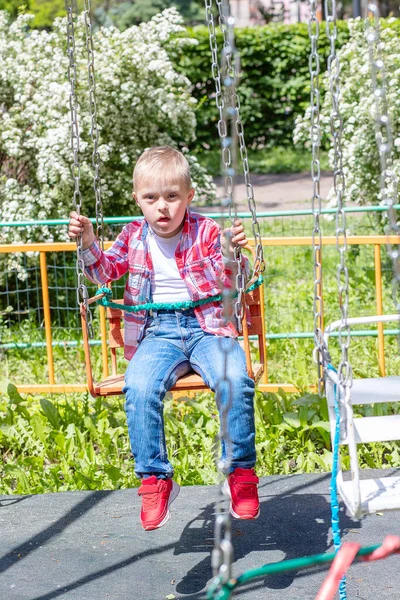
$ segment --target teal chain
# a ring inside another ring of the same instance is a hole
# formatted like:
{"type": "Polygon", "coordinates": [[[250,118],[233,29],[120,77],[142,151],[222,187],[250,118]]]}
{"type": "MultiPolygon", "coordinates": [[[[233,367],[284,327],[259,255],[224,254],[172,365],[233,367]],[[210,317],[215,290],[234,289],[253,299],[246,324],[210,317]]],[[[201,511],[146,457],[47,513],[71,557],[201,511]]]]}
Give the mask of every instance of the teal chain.
{"type": "MultiPolygon", "coordinates": [[[[113,308],[125,311],[125,312],[136,313],[145,310],[185,310],[196,307],[215,302],[220,302],[223,298],[222,294],[220,294],[195,301],[184,301],[173,303],[151,303],[153,302],[137,305],[126,305],[117,303],[112,300],[112,290],[106,287],[100,287],[96,295],[104,295],[97,299],[94,297],[95,302],[107,308],[113,308]]],[[[263,282],[262,276],[259,276],[257,280],[246,290],[246,293],[250,292],[259,287],[263,282]]]]}

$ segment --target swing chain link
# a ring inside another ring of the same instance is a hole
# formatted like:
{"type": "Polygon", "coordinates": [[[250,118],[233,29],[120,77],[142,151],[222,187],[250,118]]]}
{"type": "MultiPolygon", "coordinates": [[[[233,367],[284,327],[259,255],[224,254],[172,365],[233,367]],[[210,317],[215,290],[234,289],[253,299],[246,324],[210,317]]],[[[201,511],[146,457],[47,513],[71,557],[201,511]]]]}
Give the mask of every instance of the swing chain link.
{"type": "Polygon", "coordinates": [[[96,90],[94,59],[94,50],[92,33],[91,10],[91,5],[90,0],[84,0],[84,16],[86,36],[86,45],[88,61],[89,108],[90,112],[91,124],[90,133],[93,145],[92,160],[92,165],[94,170],[93,187],[95,194],[96,230],[96,237],[100,242],[102,250],[104,250],[104,230],[103,211],[101,193],[101,181],[99,172],[101,162],[98,150],[99,142],[99,134],[97,122],[97,113],[96,90]]]}
{"type": "MultiPolygon", "coordinates": [[[[226,456],[218,461],[218,472],[220,477],[218,497],[216,503],[216,515],[214,539],[214,546],[211,557],[213,575],[218,581],[218,585],[227,583],[232,578],[232,567],[234,555],[231,530],[231,519],[229,509],[230,500],[223,487],[230,470],[232,455],[232,443],[228,428],[228,420],[233,400],[233,388],[231,379],[228,374],[228,369],[230,349],[228,344],[221,344],[220,349],[223,354],[223,375],[218,381],[216,387],[216,399],[220,409],[221,418],[219,435],[222,449],[226,456]],[[222,391],[225,386],[227,390],[227,402],[223,406],[221,402],[222,391]]],[[[223,295],[224,315],[226,319],[231,310],[231,295],[229,289],[225,289],[223,295]]],[[[235,342],[230,339],[231,344],[235,342]]]]}
{"type": "MultiPolygon", "coordinates": [[[[233,20],[223,21],[228,27],[227,45],[224,43],[221,69],[219,64],[218,47],[215,31],[212,0],[205,0],[205,7],[212,61],[211,69],[216,91],[216,104],[219,112],[218,131],[221,141],[222,157],[225,179],[225,197],[222,204],[229,207],[229,216],[232,226],[237,217],[234,195],[234,182],[237,138],[234,126],[234,118],[236,114],[235,103],[236,70],[232,70],[232,59],[236,62],[238,58],[233,39],[233,20]]],[[[230,501],[224,489],[225,476],[230,472],[232,448],[228,427],[228,418],[233,400],[233,392],[232,383],[228,374],[229,346],[221,343],[220,349],[223,354],[223,374],[216,386],[216,399],[220,407],[221,421],[219,434],[223,458],[218,463],[218,471],[220,475],[218,498],[216,504],[216,514],[214,544],[211,559],[214,578],[214,597],[217,598],[222,586],[232,578],[233,550],[229,505],[230,501]],[[225,405],[221,403],[222,389],[226,387],[227,397],[225,405]]],[[[234,314],[241,329],[243,312],[243,295],[245,291],[245,280],[240,247],[234,247],[232,256],[230,233],[223,238],[224,246],[222,253],[227,266],[236,265],[236,284],[238,295],[234,310],[234,314]]],[[[226,322],[232,321],[232,290],[223,286],[221,281],[223,308],[223,315],[226,322]]],[[[221,13],[229,12],[229,6],[218,6],[221,13]]]]}
{"type": "MultiPolygon", "coordinates": [[[[225,197],[222,201],[223,206],[227,206],[229,211],[229,217],[232,227],[237,219],[237,211],[233,196],[236,155],[236,145],[231,138],[236,136],[236,132],[232,130],[232,136],[228,130],[228,124],[232,123],[235,111],[234,98],[236,94],[235,88],[236,82],[236,73],[240,70],[232,67],[232,57],[236,62],[239,58],[233,43],[233,39],[224,38],[224,45],[222,55],[222,64],[220,68],[213,12],[213,0],[205,0],[206,21],[209,33],[209,40],[212,58],[212,76],[214,80],[216,93],[215,98],[219,114],[219,119],[217,127],[221,142],[225,189],[225,197]],[[222,80],[225,84],[222,89],[222,80]],[[221,78],[221,68],[223,72],[221,78]]],[[[242,333],[242,321],[244,314],[244,306],[243,301],[246,283],[240,246],[235,246],[233,250],[233,256],[236,266],[236,287],[238,294],[234,307],[234,312],[236,319],[237,332],[242,333]]],[[[221,14],[224,10],[220,2],[218,6],[221,14]]],[[[223,21],[226,29],[225,21],[223,21]]]]}
{"type": "MultiPolygon", "coordinates": [[[[69,61],[68,68],[68,79],[70,83],[70,91],[69,98],[71,129],[71,149],[73,153],[72,175],[74,180],[74,187],[73,204],[76,211],[80,216],[82,207],[82,198],[80,188],[80,164],[79,157],[80,147],[78,118],[79,106],[76,92],[77,76],[77,69],[75,59],[75,39],[74,14],[76,11],[76,0],[66,0],[67,20],[67,53],[69,61]]],[[[83,305],[86,315],[86,320],[89,338],[93,339],[94,336],[92,314],[88,305],[89,296],[87,288],[84,282],[84,266],[82,242],[82,233],[77,238],[77,258],[76,262],[77,284],[77,301],[78,305],[83,305]]]]}
{"type": "Polygon", "coordinates": [[[320,144],[321,140],[320,117],[320,92],[319,85],[320,63],[318,51],[319,29],[319,22],[317,16],[317,0],[310,0],[310,15],[308,25],[308,30],[311,46],[309,60],[311,113],[310,134],[312,148],[311,175],[313,186],[312,200],[311,200],[313,219],[312,239],[314,262],[314,299],[313,303],[314,321],[314,337],[318,370],[318,393],[322,395],[323,386],[324,344],[322,327],[323,317],[322,282],[322,236],[320,224],[321,209],[320,182],[320,144]]]}
{"type": "MultiPolygon", "coordinates": [[[[365,35],[368,43],[370,68],[375,109],[375,137],[380,158],[380,199],[388,209],[388,221],[387,234],[400,235],[397,213],[395,206],[398,196],[398,181],[393,166],[393,136],[386,92],[387,88],[387,79],[385,65],[383,60],[380,27],[380,14],[378,6],[372,1],[368,6],[368,11],[372,14],[365,17],[365,35]]],[[[388,242],[387,246],[389,255],[392,259],[394,271],[393,286],[393,294],[396,310],[400,313],[400,244],[395,247],[388,242]]]]}
{"type": "MultiPolygon", "coordinates": [[[[243,169],[247,200],[249,210],[252,216],[252,228],[255,244],[255,259],[252,278],[257,278],[265,270],[265,266],[260,227],[257,216],[255,199],[253,186],[251,182],[248,154],[245,140],[244,127],[240,114],[240,98],[235,87],[233,91],[233,98],[234,102],[233,107],[235,111],[236,121],[235,126],[239,144],[239,150],[243,169]]],[[[226,17],[223,8],[223,0],[216,0],[218,11],[220,28],[223,36],[224,44],[224,48],[228,49],[232,47],[228,37],[229,33],[229,28],[226,22],[226,17]]],[[[232,58],[227,51],[227,67],[228,75],[236,81],[239,79],[240,67],[239,53],[236,52],[236,60],[232,61],[232,58]]]]}
{"type": "Polygon", "coordinates": [[[349,276],[346,261],[347,244],[346,215],[344,208],[345,178],[343,167],[342,138],[343,122],[340,110],[340,60],[336,50],[337,30],[336,11],[336,0],[325,0],[326,33],[330,43],[330,52],[327,63],[331,101],[330,126],[333,143],[334,157],[334,164],[333,185],[336,198],[336,248],[339,253],[339,263],[337,269],[337,278],[339,305],[341,313],[341,321],[338,331],[338,337],[341,350],[341,360],[338,368],[340,419],[340,434],[342,440],[346,436],[347,422],[347,412],[344,406],[345,399],[350,397],[346,390],[352,386],[352,370],[348,355],[351,337],[348,322],[349,290],[349,276]]]}

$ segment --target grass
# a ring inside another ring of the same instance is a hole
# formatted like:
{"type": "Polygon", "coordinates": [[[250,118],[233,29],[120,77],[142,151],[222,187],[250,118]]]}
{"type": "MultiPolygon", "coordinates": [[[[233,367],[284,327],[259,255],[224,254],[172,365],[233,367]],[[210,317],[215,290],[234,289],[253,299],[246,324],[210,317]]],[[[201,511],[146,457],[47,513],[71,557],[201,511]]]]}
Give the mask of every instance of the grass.
{"type": "MultiPolygon", "coordinates": [[[[0,445],[2,456],[0,467],[0,494],[46,493],[80,489],[118,489],[137,486],[129,447],[122,397],[92,400],[86,395],[53,396],[54,398],[21,396],[12,384],[8,384],[4,394],[0,396],[0,445]]],[[[258,475],[308,473],[331,470],[332,456],[326,406],[316,394],[287,395],[281,390],[278,394],[264,394],[257,392],[255,400],[257,458],[258,475]]],[[[216,408],[211,394],[204,393],[192,398],[185,398],[177,401],[168,396],[165,403],[165,430],[170,459],[175,467],[175,478],[180,484],[191,485],[216,483],[217,477],[215,464],[219,423],[216,408]]],[[[366,445],[360,453],[361,467],[400,466],[399,444],[381,443],[366,445]]],[[[348,459],[345,455],[344,466],[348,468],[348,459]]],[[[375,410],[367,406],[364,411],[375,410]]]]}
{"type": "MultiPolygon", "coordinates": [[[[308,171],[310,170],[310,154],[299,148],[295,147],[275,146],[272,148],[248,149],[249,166],[252,173],[261,174],[269,174],[294,173],[308,171]]],[[[219,149],[211,149],[198,152],[196,155],[201,165],[205,167],[210,175],[216,176],[221,174],[221,153],[219,149]]],[[[321,152],[321,170],[330,170],[327,153],[321,152]]]]}

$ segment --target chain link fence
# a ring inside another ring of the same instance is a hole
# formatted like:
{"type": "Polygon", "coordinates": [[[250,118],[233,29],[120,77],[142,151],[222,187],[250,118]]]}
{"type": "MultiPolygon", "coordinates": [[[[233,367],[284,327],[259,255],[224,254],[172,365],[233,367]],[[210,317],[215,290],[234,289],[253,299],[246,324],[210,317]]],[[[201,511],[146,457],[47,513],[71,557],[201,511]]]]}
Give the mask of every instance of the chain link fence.
{"type": "MultiPolygon", "coordinates": [[[[313,224],[312,211],[297,211],[290,213],[263,213],[259,215],[260,232],[263,239],[266,268],[264,273],[265,287],[266,325],[270,381],[281,382],[288,378],[293,381],[299,373],[299,361],[315,376],[311,357],[313,342],[313,262],[310,235],[313,224]],[[301,238],[308,238],[309,242],[303,245],[301,238]]],[[[39,253],[21,253],[13,255],[19,266],[5,268],[5,259],[11,255],[2,253],[0,259],[3,264],[0,287],[0,351],[9,377],[20,380],[21,361],[44,363],[41,370],[30,369],[27,382],[45,381],[46,345],[39,253]]],[[[53,345],[56,349],[55,362],[70,354],[74,356],[74,373],[58,372],[58,380],[84,380],[81,354],[76,354],[81,344],[81,326],[76,297],[76,251],[46,252],[48,287],[53,345]]],[[[375,243],[349,244],[348,255],[349,281],[349,316],[376,314],[376,258],[374,251],[375,243]]],[[[324,245],[322,254],[324,274],[322,294],[325,325],[340,317],[336,277],[337,253],[334,240],[331,245],[324,245]]],[[[352,236],[376,236],[384,232],[385,211],[378,207],[347,215],[347,231],[352,236]]],[[[380,259],[383,313],[393,313],[392,281],[393,277],[392,262],[384,244],[380,243],[380,259]]],[[[376,333],[369,330],[368,360],[372,370],[377,366],[376,333]]],[[[323,237],[335,236],[335,219],[329,214],[320,218],[323,237]]],[[[114,239],[124,224],[112,218],[113,223],[105,222],[106,239],[114,239]]],[[[98,310],[93,310],[94,345],[99,346],[100,340],[98,310]]],[[[123,279],[113,283],[113,298],[122,298],[125,283],[123,279]]],[[[244,222],[250,240],[252,232],[251,214],[239,213],[244,222]]],[[[89,296],[94,295],[96,286],[87,282],[89,296]]],[[[356,345],[353,351],[356,360],[360,348],[356,345]]],[[[387,340],[390,347],[392,338],[387,340]]]]}

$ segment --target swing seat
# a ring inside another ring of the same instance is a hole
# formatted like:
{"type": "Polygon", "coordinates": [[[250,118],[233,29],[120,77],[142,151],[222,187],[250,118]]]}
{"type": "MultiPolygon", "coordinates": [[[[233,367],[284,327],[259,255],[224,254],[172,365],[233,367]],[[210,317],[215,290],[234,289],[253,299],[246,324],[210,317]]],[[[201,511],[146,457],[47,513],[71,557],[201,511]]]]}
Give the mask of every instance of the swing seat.
{"type": "MultiPolygon", "coordinates": [[[[124,334],[122,326],[123,316],[123,311],[115,308],[106,308],[106,316],[109,323],[108,336],[108,344],[111,356],[111,366],[112,374],[99,382],[94,382],[93,377],[90,356],[90,348],[87,333],[85,310],[81,310],[84,347],[88,390],[93,397],[102,396],[121,395],[124,384],[124,375],[117,374],[117,349],[124,347],[124,334]]],[[[243,328],[243,338],[248,375],[257,383],[260,379],[264,371],[265,359],[265,339],[263,315],[263,284],[246,295],[246,304],[250,309],[251,324],[243,328]],[[251,364],[250,356],[249,335],[257,336],[260,358],[260,363],[251,364]]],[[[201,391],[209,389],[200,376],[193,371],[179,379],[170,391],[201,391]]],[[[122,304],[122,300],[116,300],[117,303],[122,304]]]]}
{"type": "MultiPolygon", "coordinates": [[[[354,415],[352,406],[361,405],[374,405],[386,403],[400,403],[400,377],[395,375],[390,377],[368,378],[353,381],[351,388],[346,390],[345,395],[344,407],[341,417],[341,430],[340,445],[347,445],[349,449],[351,480],[344,480],[343,472],[339,471],[337,480],[338,490],[350,514],[358,519],[362,514],[368,514],[386,510],[400,510],[400,476],[380,477],[373,479],[360,479],[360,474],[357,451],[357,445],[366,443],[396,441],[400,440],[400,414],[360,417],[354,415]]],[[[331,431],[332,444],[334,444],[334,438],[336,422],[335,411],[335,395],[338,388],[338,377],[336,371],[328,370],[326,378],[326,391],[331,431]]],[[[355,325],[376,322],[399,320],[399,315],[390,315],[352,319],[348,319],[348,325],[355,325]]],[[[327,343],[330,333],[336,328],[339,322],[335,322],[328,329],[324,339],[327,343]]]]}
{"type": "MultiPolygon", "coordinates": [[[[392,402],[400,402],[400,377],[389,377],[385,378],[371,378],[360,380],[354,380],[350,393],[350,399],[351,405],[347,411],[347,427],[339,444],[349,446],[351,465],[351,480],[345,481],[343,477],[343,471],[339,472],[337,482],[339,492],[350,514],[357,518],[363,514],[370,514],[379,511],[400,509],[400,477],[381,477],[374,479],[360,479],[360,475],[357,457],[357,445],[366,443],[394,441],[400,440],[400,414],[364,417],[354,417],[352,407],[356,405],[374,404],[392,402]]],[[[335,414],[334,409],[335,393],[332,385],[327,383],[327,395],[331,432],[335,432],[335,414]]]]}

